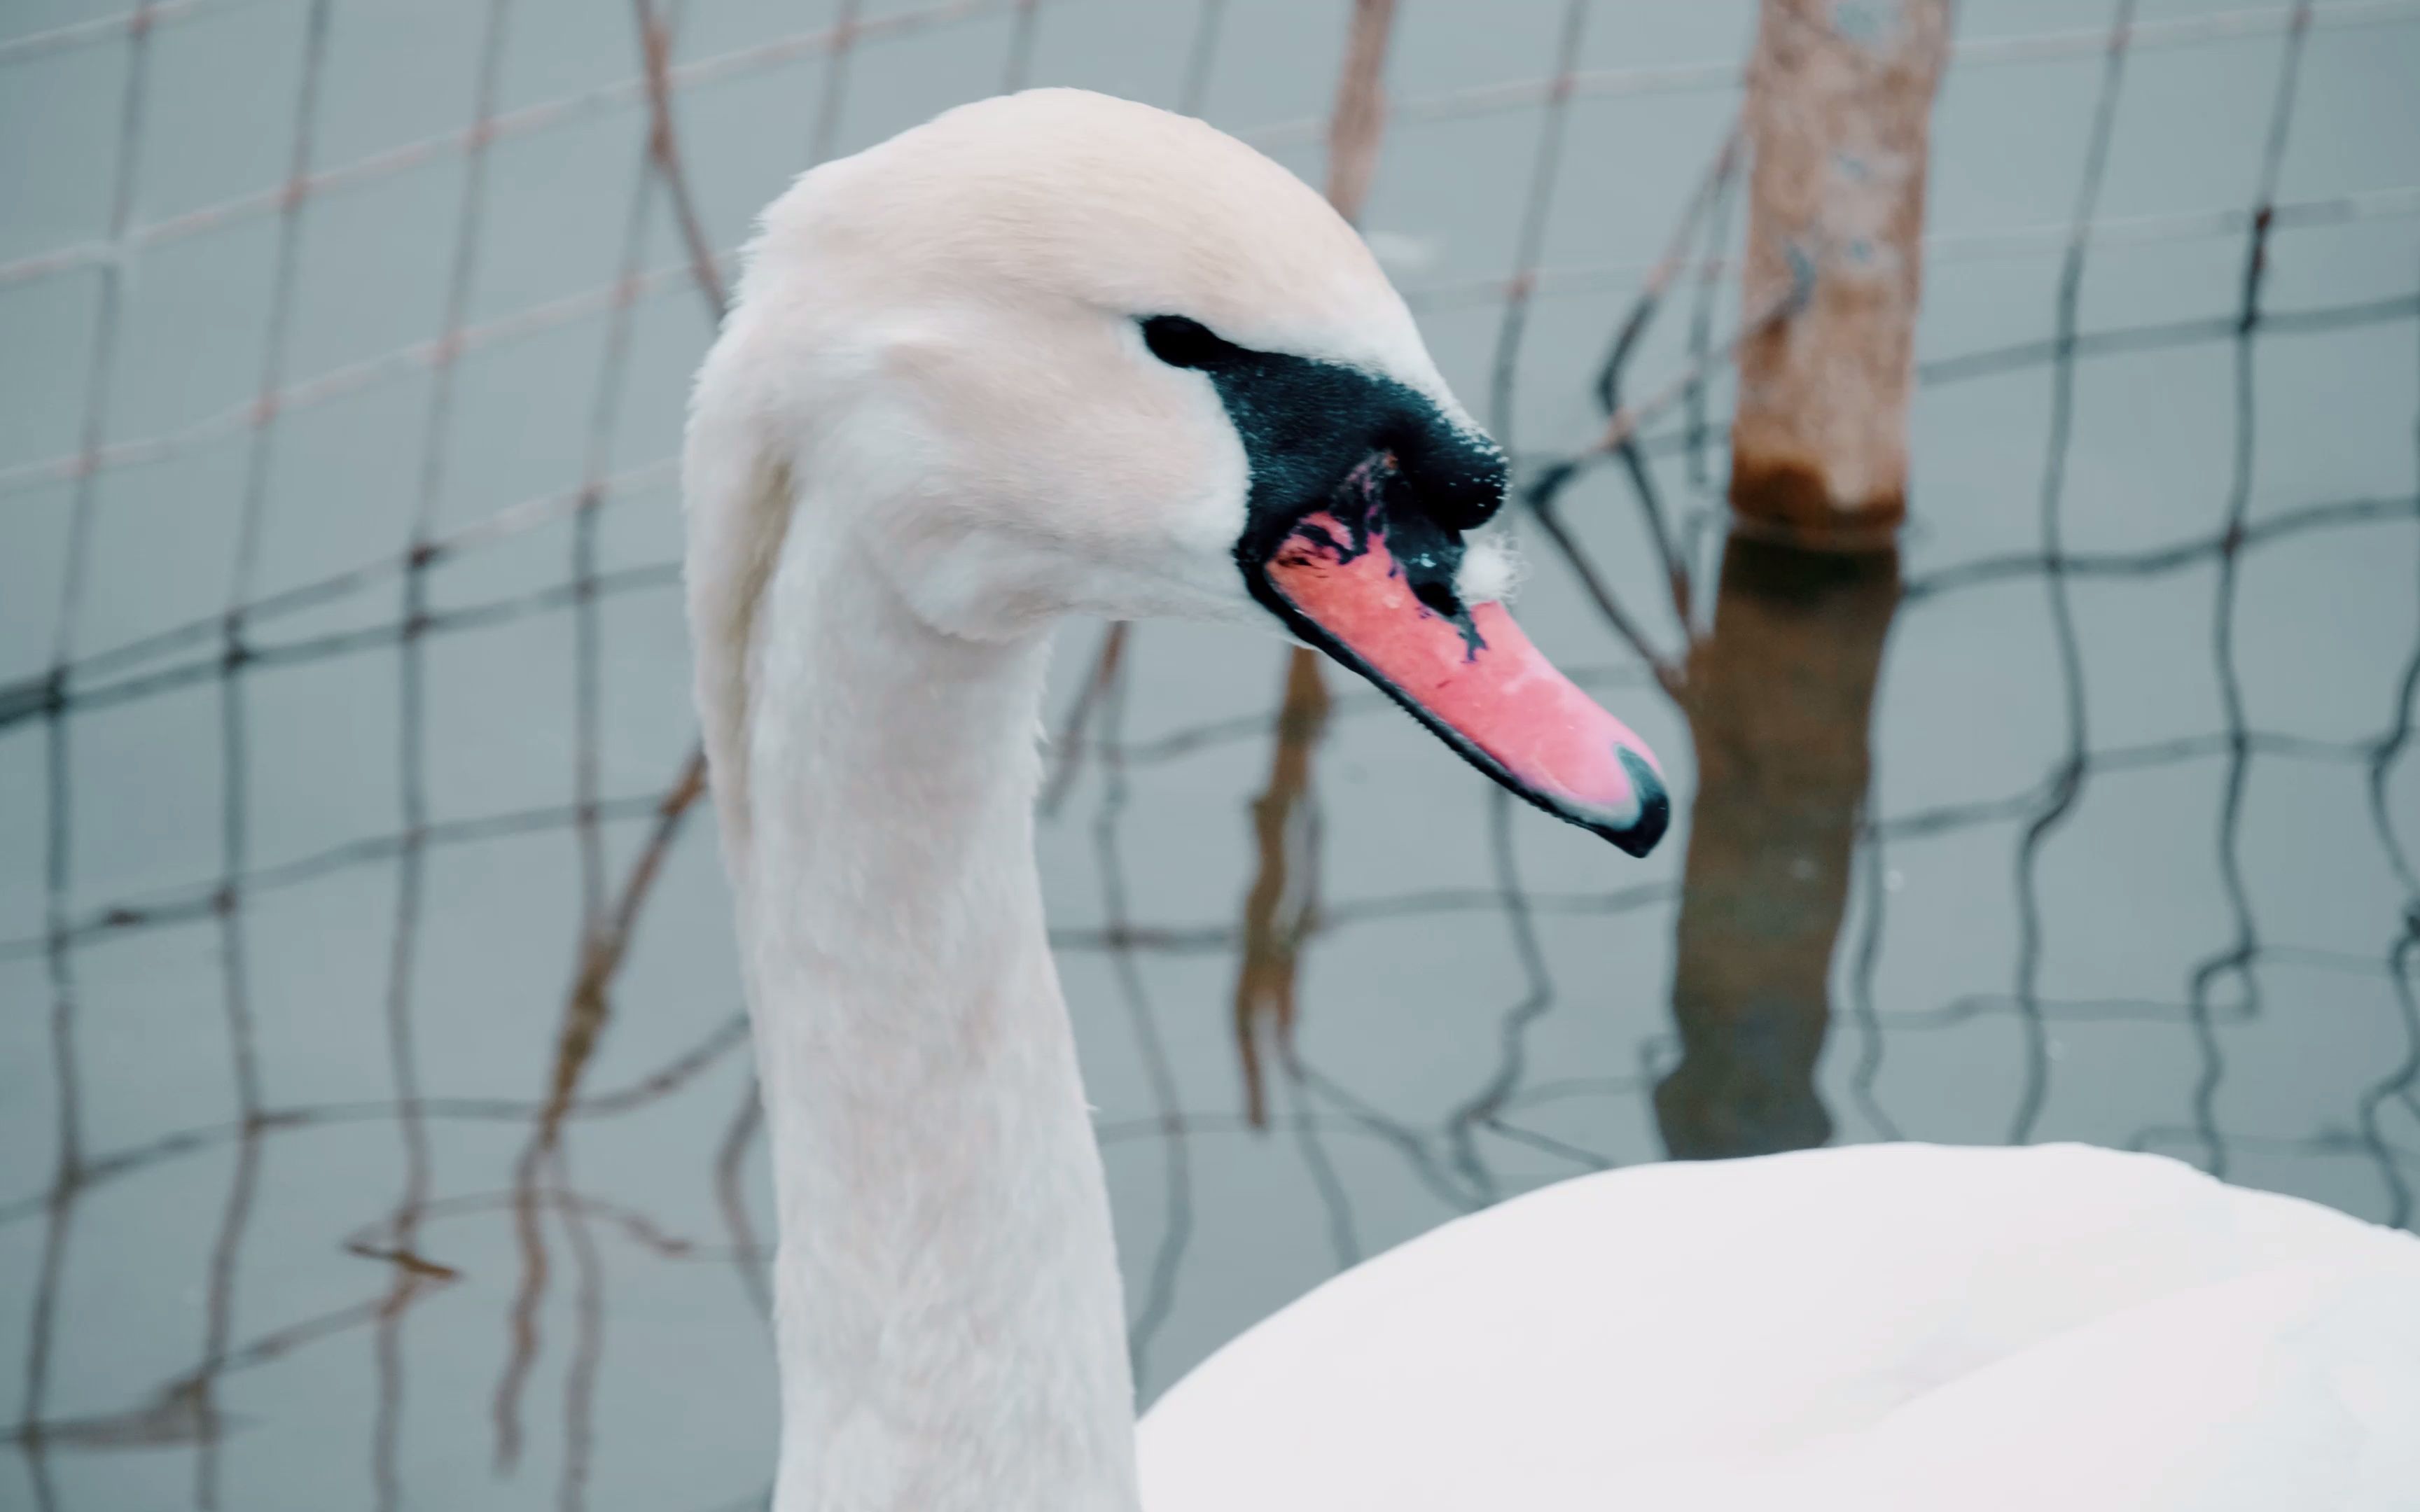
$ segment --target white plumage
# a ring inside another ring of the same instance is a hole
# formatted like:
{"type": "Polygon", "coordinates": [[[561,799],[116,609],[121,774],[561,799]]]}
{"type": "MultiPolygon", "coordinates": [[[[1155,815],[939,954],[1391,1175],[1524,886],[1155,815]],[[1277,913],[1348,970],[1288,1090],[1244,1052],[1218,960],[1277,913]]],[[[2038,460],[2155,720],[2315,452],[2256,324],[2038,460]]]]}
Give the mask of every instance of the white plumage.
{"type": "Polygon", "coordinates": [[[2005,1150],[1887,1144],[1722,1163],[1640,1167],[1567,1181],[1445,1227],[1339,1277],[1229,1345],[1165,1396],[1141,1427],[1144,1503],[1153,1512],[1358,1507],[1958,1509],[2398,1512],[2420,1505],[2420,1242],[2296,1198],[2230,1188],[2169,1159],[2064,1146],[2005,1150]]]}
{"type": "MultiPolygon", "coordinates": [[[[698,685],[768,1105],[780,1233],[777,1338],[783,1394],[779,1512],[1275,1512],[1790,1508],[2170,1512],[2406,1512],[2420,1507],[2420,1242],[2295,1200],[2226,1189],[2170,1161],[2066,1148],[2009,1150],[1883,1147],[1620,1172],[1557,1186],[1450,1226],[1342,1276],[1240,1338],[1171,1392],[1142,1426],[1140,1488],[1107,1196],[1044,925],[1031,842],[1036,718],[1051,625],[1069,612],[1276,623],[1247,576],[1252,465],[1236,416],[1311,436],[1349,416],[1270,416],[1145,347],[1139,319],[1182,315],[1254,357],[1363,375],[1453,436],[1468,431],[1402,302],[1351,229],[1283,169],[1200,123],[1078,91],[1043,91],[974,105],[806,177],[767,213],[733,316],[698,381],[685,468],[698,685]]],[[[1497,585],[1473,557],[1458,581],[1472,600],[1497,585]]]]}

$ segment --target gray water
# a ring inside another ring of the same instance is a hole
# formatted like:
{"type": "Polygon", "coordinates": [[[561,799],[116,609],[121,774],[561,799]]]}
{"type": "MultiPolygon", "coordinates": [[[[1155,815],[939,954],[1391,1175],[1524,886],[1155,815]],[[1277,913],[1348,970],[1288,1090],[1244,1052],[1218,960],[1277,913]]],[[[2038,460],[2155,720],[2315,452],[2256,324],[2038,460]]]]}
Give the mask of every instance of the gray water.
{"type": "MultiPolygon", "coordinates": [[[[669,476],[685,384],[711,329],[666,205],[645,175],[633,25],[624,6],[513,0],[496,35],[493,146],[380,158],[475,118],[488,0],[334,0],[306,161],[357,171],[278,214],[305,73],[310,0],[199,0],[131,46],[124,26],[12,47],[116,0],[11,0],[0,14],[0,1507],[745,1506],[768,1478],[772,1386],[754,1254],[769,1224],[720,871],[702,810],[677,829],[605,994],[574,995],[583,926],[619,900],[691,741],[669,476]],[[459,267],[460,361],[430,362],[459,267]],[[273,350],[285,400],[265,428],[247,415],[273,350]],[[622,313],[601,295],[628,270],[656,270],[622,313]],[[120,201],[139,245],[105,259],[120,201]]],[[[2078,1139],[2156,1149],[2379,1220],[2412,1223],[2420,1162],[2420,1013],[2412,1000],[2420,768],[2404,748],[2420,655],[2420,4],[2322,4],[2296,55],[2283,8],[2146,0],[2121,81],[2067,361],[2048,347],[2103,73],[2108,0],[1970,0],[1938,111],[1904,602],[1787,559],[1718,589],[1724,383],[1648,427],[1652,476],[1695,568],[1699,634],[1733,656],[1731,720],[1828,704],[1830,672],[1784,667],[1793,602],[1861,621],[1876,656],[1870,796],[1808,780],[1724,810],[1735,848],[1691,847],[1692,726],[1535,538],[1523,619],[1662,752],[1681,799],[1675,836],[1643,864],[1512,804],[1366,690],[1343,689],[1311,764],[1316,881],[1246,930],[1284,651],[1234,631],[1140,626],[1042,829],[1046,887],[1109,1166],[1144,1396],[1334,1270],[1485,1202],[1601,1165],[1832,1139],[2078,1139]],[[1672,1014],[1683,872],[1703,965],[1776,963],[1751,988],[1683,993],[1690,1078],[1672,1014]],[[2264,155],[2290,77],[2254,333],[2239,333],[2264,155]],[[1265,1005],[1238,1023],[1238,971],[1281,985],[1296,932],[1290,1050],[1265,1005]],[[2071,557],[2042,569],[2046,498],[2071,557]],[[1248,1119],[1247,1041],[1268,1128],[1248,1119]]],[[[1528,316],[1500,395],[1491,380],[1549,107],[1451,94],[1556,71],[1562,0],[1406,4],[1388,68],[1395,111],[1365,221],[1458,390],[1535,471],[1599,428],[1590,378],[1730,121],[1752,6],[1599,0],[1587,16],[1528,316]]],[[[726,249],[816,145],[844,152],[1011,82],[1078,84],[1202,110],[1318,182],[1345,10],[1284,3],[993,6],[774,57],[743,51],[830,23],[828,5],[697,0],[679,14],[676,64],[727,58],[675,92],[680,152],[709,239],[726,249]]],[[[1666,656],[1685,645],[1630,482],[1601,467],[1563,496],[1564,517],[1666,656]]],[[[1626,392],[1652,393],[1687,363],[1696,278],[1685,279],[1626,370],[1626,392]]],[[[1093,671],[1099,625],[1066,631],[1049,719],[1061,726],[1093,671]]],[[[1718,341],[1738,317],[1720,275],[1707,325],[1718,341]]]]}

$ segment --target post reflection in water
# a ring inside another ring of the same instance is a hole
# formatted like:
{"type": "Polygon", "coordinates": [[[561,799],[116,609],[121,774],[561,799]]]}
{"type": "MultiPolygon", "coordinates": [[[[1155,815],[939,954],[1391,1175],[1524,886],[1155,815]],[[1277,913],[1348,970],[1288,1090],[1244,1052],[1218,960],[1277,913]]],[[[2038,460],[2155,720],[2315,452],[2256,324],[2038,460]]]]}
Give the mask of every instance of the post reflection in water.
{"type": "Polygon", "coordinates": [[[1712,630],[1694,643],[1677,690],[1699,755],[1699,781],[1677,929],[1673,1006],[1683,1058],[1654,1091],[1656,1120],[1668,1153],[1684,1158],[1746,1155],[1823,1144],[1833,1128],[1812,1085],[1828,1019],[1827,981],[1871,765],[1869,729],[1883,646],[1901,593],[1897,531],[1907,511],[1909,411],[1921,292],[1930,116],[1947,47],[1944,8],[1911,5],[1883,39],[1858,39],[1811,25],[1784,7],[1766,7],[1757,33],[1743,125],[1752,154],[1741,307],[1776,312],[1740,344],[1729,493],[1735,521],[1723,559],[1712,630]]]}
{"type": "Polygon", "coordinates": [[[1870,715],[1883,649],[1901,592],[1897,545],[1859,551],[1823,550],[1743,529],[1732,533],[1723,558],[1713,630],[1691,647],[1683,703],[1696,747],[1699,784],[1690,824],[1679,918],[1672,1003],[1683,1059],[1656,1087],[1652,1103],[1667,1151],[1678,1158],[1727,1157],[1813,1147],[1831,1137],[1833,1121],[1814,1089],[1814,1072],[1829,1023],[1829,967],[1843,917],[1869,772],[1870,715]]]}

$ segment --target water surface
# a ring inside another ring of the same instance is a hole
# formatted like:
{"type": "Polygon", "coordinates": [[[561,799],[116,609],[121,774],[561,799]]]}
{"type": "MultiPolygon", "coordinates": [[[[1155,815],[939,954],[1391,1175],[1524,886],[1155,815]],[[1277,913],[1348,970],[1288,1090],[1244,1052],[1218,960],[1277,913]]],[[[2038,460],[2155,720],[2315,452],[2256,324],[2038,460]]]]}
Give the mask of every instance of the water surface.
{"type": "MultiPolygon", "coordinates": [[[[2297,44],[2285,8],[2147,0],[2120,75],[2087,250],[2068,251],[2102,91],[2107,3],[1969,3],[1939,113],[1910,530],[1895,552],[1843,563],[1723,537],[1723,380],[1648,427],[1641,460],[1691,590],[1677,603],[1625,469],[1590,470],[1559,501],[1579,547],[1688,689],[1672,699],[1533,531],[1524,623],[1662,752],[1682,802],[1673,840],[1644,864],[1508,802],[1365,688],[1287,689],[1284,648],[1230,630],[1140,626],[1100,679],[1100,625],[1068,627],[1050,703],[1066,771],[1043,827],[1045,882],[1109,1166],[1144,1396],[1326,1274],[1466,1210],[1597,1166],[1836,1140],[2084,1140],[2168,1151],[2242,1180],[2410,1224],[2420,1169],[2420,1015],[2412,997],[2420,769],[2407,750],[2420,651],[2419,5],[2323,5],[2297,44]]],[[[617,957],[582,943],[617,916],[690,744],[669,459],[709,321],[647,149],[628,12],[569,0],[231,0],[10,48],[116,0],[19,0],[0,41],[0,1506],[736,1508],[768,1479],[772,1392],[755,1256],[769,1222],[723,892],[703,810],[675,829],[617,957]],[[302,116],[299,162],[328,178],[280,213],[302,116]]],[[[1571,37],[1562,2],[1405,5],[1388,69],[1394,111],[1365,220],[1458,390],[1535,473],[1597,431],[1596,367],[1725,134],[1753,7],[1598,0],[1571,37]],[[1571,66],[1579,88],[1488,91],[1571,66]]],[[[699,0],[676,7],[679,145],[706,239],[725,249],[798,167],[1015,82],[1075,83],[1202,110],[1317,181],[1345,12],[1284,3],[863,6],[855,45],[835,53],[827,6],[699,0]]],[[[1624,370],[1625,393],[1652,394],[1738,321],[1721,272],[1681,280],[1624,370]]]]}

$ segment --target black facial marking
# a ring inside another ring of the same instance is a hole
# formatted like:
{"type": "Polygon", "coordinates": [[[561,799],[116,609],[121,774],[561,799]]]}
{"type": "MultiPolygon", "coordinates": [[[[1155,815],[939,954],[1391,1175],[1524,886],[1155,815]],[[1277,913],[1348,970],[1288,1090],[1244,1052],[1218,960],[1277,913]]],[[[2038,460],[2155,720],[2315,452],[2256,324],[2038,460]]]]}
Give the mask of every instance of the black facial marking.
{"type": "Polygon", "coordinates": [[[1533,806],[1600,834],[1635,856],[1648,854],[1669,824],[1669,800],[1651,766],[1627,748],[1617,753],[1640,798],[1640,812],[1628,825],[1614,826],[1519,781],[1488,752],[1368,665],[1354,649],[1298,610],[1271,582],[1266,568],[1281,549],[1352,561],[1381,536],[1398,572],[1423,608],[1455,624],[1473,657],[1485,644],[1455,585],[1465,552],[1464,532],[1488,521],[1501,503],[1508,475],[1503,454],[1491,440],[1450,424],[1431,400],[1390,379],[1337,363],[1240,347],[1186,316],[1154,315],[1139,321],[1147,347],[1165,363],[1203,372],[1212,381],[1245,447],[1249,467],[1246,527],[1233,550],[1249,593],[1302,640],[1364,675],[1488,777],[1533,806]],[[1324,512],[1331,517],[1344,536],[1306,517],[1324,512]]]}
{"type": "MultiPolygon", "coordinates": [[[[1456,625],[1471,658],[1483,649],[1485,642],[1455,586],[1465,549],[1460,533],[1440,523],[1419,504],[1411,483],[1391,452],[1370,455],[1317,504],[1346,524],[1350,539],[1339,544],[1322,525],[1295,525],[1286,538],[1327,548],[1339,562],[1347,562],[1366,551],[1373,536],[1383,537],[1393,566],[1421,605],[1456,625]]],[[[1262,576],[1248,563],[1247,579],[1262,576]]],[[[1280,615],[1292,622],[1290,608],[1280,615]]]]}
{"type": "Polygon", "coordinates": [[[1457,618],[1466,611],[1450,583],[1441,583],[1432,580],[1414,582],[1413,589],[1416,597],[1435,612],[1449,618],[1457,618]]]}
{"type": "Polygon", "coordinates": [[[1436,607],[1439,584],[1448,602],[1462,556],[1461,534],[1491,518],[1503,498],[1507,473],[1502,453],[1490,440],[1450,423],[1432,400],[1389,378],[1345,365],[1295,355],[1258,351],[1231,343],[1187,316],[1160,314],[1139,321],[1148,349],[1171,365],[1202,371],[1211,379],[1245,447],[1250,470],[1247,527],[1234,553],[1256,597],[1270,601],[1259,569],[1302,516],[1325,506],[1356,468],[1381,453],[1392,458],[1392,475],[1379,491],[1388,542],[1416,585],[1431,583],[1421,601],[1436,607]]]}

